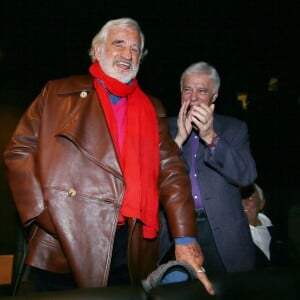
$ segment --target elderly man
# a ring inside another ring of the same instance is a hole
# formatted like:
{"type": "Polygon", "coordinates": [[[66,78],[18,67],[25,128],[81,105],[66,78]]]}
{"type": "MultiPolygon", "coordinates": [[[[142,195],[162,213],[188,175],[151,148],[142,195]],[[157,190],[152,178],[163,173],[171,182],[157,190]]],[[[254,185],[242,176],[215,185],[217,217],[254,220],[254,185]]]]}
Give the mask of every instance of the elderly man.
{"type": "MultiPolygon", "coordinates": [[[[170,128],[175,141],[181,149],[182,158],[186,161],[189,171],[192,187],[192,194],[195,204],[195,217],[197,221],[198,235],[198,241],[205,257],[204,266],[208,274],[221,274],[227,272],[235,272],[249,270],[254,268],[254,250],[247,219],[244,213],[240,198],[239,186],[251,184],[257,176],[255,162],[251,153],[248,132],[246,123],[232,117],[218,114],[215,111],[220,85],[220,78],[216,69],[208,63],[201,61],[188,66],[183,72],[180,80],[181,96],[181,106],[178,117],[170,118],[170,128]]],[[[172,241],[168,241],[167,230],[163,230],[161,253],[163,257],[172,241]]]]}
{"type": "MultiPolygon", "coordinates": [[[[129,18],[122,18],[107,22],[93,39],[90,54],[93,62],[89,69],[90,74],[49,81],[22,117],[5,151],[4,156],[14,201],[24,225],[31,227],[27,263],[36,272],[37,290],[42,291],[83,287],[97,287],[116,284],[139,284],[157,266],[159,225],[158,214],[159,200],[168,215],[168,220],[173,237],[196,237],[196,224],[193,218],[194,206],[190,191],[190,184],[184,163],[179,159],[179,149],[169,135],[165,111],[158,100],[148,96],[139,87],[136,77],[144,50],[144,36],[137,22],[129,18]]],[[[202,271],[203,256],[197,242],[177,244],[175,258],[190,264],[198,271],[202,271]]],[[[212,286],[204,272],[199,272],[199,277],[209,292],[213,293],[212,286]]]]}

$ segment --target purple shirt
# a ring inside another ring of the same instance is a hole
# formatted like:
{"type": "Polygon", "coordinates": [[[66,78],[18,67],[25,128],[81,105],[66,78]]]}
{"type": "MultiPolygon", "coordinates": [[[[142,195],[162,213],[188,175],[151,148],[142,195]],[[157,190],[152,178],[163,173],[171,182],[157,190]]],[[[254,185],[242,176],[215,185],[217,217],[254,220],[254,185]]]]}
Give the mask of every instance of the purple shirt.
{"type": "Polygon", "coordinates": [[[193,132],[191,133],[190,142],[191,152],[192,156],[191,165],[189,173],[191,181],[192,190],[192,194],[195,204],[196,209],[203,209],[203,203],[197,177],[196,168],[197,151],[199,146],[199,138],[197,134],[193,132]]]}

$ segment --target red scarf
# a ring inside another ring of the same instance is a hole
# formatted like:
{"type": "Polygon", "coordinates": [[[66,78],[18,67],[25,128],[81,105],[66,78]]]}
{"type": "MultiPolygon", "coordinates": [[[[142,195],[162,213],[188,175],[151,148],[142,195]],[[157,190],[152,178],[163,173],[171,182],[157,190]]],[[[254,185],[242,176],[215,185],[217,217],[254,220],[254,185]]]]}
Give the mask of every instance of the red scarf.
{"type": "Polygon", "coordinates": [[[89,69],[90,73],[95,77],[94,84],[108,124],[113,140],[116,149],[119,149],[118,142],[118,135],[116,122],[107,91],[99,82],[99,79],[103,82],[106,88],[114,95],[121,97],[127,97],[128,102],[122,153],[118,150],[118,155],[125,181],[126,189],[119,218],[119,222],[123,224],[126,217],[138,218],[143,224],[143,236],[146,238],[154,238],[158,230],[158,185],[159,163],[159,141],[157,119],[156,113],[152,104],[149,99],[142,91],[139,87],[136,79],[133,79],[132,85],[127,85],[105,74],[101,68],[98,62],[94,62],[89,69]]]}

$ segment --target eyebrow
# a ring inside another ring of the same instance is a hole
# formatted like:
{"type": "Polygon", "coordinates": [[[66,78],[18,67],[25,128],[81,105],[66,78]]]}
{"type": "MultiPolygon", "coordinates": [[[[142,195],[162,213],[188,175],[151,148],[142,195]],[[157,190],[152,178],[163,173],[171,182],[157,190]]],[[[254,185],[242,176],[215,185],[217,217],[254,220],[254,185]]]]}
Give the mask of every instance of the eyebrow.
{"type": "Polygon", "coordinates": [[[116,44],[125,43],[125,41],[120,39],[116,39],[118,40],[114,40],[112,43],[114,46],[116,44]]]}

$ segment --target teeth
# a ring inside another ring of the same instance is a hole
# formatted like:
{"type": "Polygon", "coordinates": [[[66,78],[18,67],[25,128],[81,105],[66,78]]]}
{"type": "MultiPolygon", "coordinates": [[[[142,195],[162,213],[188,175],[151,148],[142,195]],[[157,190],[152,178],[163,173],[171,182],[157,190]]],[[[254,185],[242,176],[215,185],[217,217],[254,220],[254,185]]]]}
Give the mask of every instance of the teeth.
{"type": "Polygon", "coordinates": [[[125,66],[129,66],[129,64],[127,63],[121,62],[119,63],[125,66]]]}

